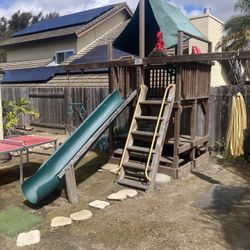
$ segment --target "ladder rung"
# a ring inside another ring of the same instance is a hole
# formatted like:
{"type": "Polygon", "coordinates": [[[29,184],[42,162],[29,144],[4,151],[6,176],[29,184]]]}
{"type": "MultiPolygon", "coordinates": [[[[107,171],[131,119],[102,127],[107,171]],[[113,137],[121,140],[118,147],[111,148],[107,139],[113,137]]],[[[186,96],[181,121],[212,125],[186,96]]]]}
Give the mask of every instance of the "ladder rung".
{"type": "MultiPolygon", "coordinates": [[[[173,164],[174,160],[173,157],[169,156],[161,156],[160,158],[160,162],[164,164],[173,164]]],[[[139,160],[139,158],[141,159],[145,159],[143,160],[147,159],[147,155],[133,153],[131,156],[133,157],[137,157],[139,160]]],[[[119,157],[122,155],[123,151],[123,149],[117,149],[112,153],[115,155],[119,155],[119,157]]],[[[179,159],[178,163],[180,164],[184,162],[184,159],[180,158],[179,159]]],[[[130,148],[135,146],[132,146],[127,149],[130,150],[129,148],[130,148]]]]}
{"type": "MultiPolygon", "coordinates": [[[[137,116],[136,119],[143,120],[157,121],[158,119],[158,117],[156,116],[137,116]]],[[[161,122],[163,119],[164,118],[160,118],[161,122]]]]}
{"type": "MultiPolygon", "coordinates": [[[[135,131],[134,132],[133,130],[132,135],[143,136],[149,137],[153,137],[154,133],[154,132],[145,131],[137,130],[135,131]]],[[[157,132],[156,136],[158,137],[159,135],[157,132]]]]}
{"type": "MultiPolygon", "coordinates": [[[[150,149],[150,148],[143,147],[137,146],[132,146],[128,147],[129,152],[130,151],[144,153],[149,153],[150,149]]],[[[155,150],[151,151],[154,153],[155,153],[155,150]]]]}
{"type": "Polygon", "coordinates": [[[148,187],[147,184],[142,183],[139,181],[132,180],[126,179],[121,179],[123,180],[118,180],[118,183],[123,185],[136,188],[144,190],[147,190],[148,187]]]}
{"type": "Polygon", "coordinates": [[[126,177],[130,177],[141,178],[146,179],[145,173],[141,172],[132,171],[128,171],[126,168],[125,175],[125,179],[126,177]]]}
{"type": "MultiPolygon", "coordinates": [[[[162,100],[144,100],[146,101],[141,101],[140,104],[145,105],[161,105],[162,104],[162,100]]],[[[165,105],[166,104],[172,103],[169,101],[165,101],[165,105]]]]}
{"type": "Polygon", "coordinates": [[[129,161],[128,162],[124,162],[123,165],[123,167],[125,167],[137,170],[144,171],[146,166],[145,165],[145,164],[138,163],[129,161]]]}

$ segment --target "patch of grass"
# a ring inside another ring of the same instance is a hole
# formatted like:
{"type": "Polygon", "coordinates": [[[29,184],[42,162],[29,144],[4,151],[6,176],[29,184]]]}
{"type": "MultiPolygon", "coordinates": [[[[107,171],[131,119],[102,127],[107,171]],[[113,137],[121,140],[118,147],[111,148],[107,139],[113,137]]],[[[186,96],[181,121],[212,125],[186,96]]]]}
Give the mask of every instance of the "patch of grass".
{"type": "Polygon", "coordinates": [[[31,214],[25,211],[18,207],[10,207],[0,212],[0,233],[2,233],[8,236],[14,237],[18,235],[19,233],[30,230],[30,229],[39,224],[43,221],[43,217],[31,214]]]}

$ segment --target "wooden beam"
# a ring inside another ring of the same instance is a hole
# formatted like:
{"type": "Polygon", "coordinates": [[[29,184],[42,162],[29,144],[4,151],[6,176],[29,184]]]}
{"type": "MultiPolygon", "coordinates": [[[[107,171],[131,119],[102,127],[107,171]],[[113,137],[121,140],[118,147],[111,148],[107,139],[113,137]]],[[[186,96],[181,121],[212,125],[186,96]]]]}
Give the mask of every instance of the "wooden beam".
{"type": "Polygon", "coordinates": [[[178,33],[178,40],[177,51],[177,55],[183,55],[183,32],[181,31],[179,32],[178,33]]]}
{"type": "MultiPolygon", "coordinates": [[[[108,150],[110,154],[113,152],[114,136],[114,124],[112,123],[109,128],[108,146],[108,150]]],[[[114,89],[114,68],[109,67],[109,93],[112,93],[114,89]]],[[[108,57],[109,61],[112,61],[113,59],[113,51],[112,44],[110,41],[108,44],[108,57]]]]}
{"type": "MultiPolygon", "coordinates": [[[[198,54],[196,54],[180,55],[168,57],[164,57],[146,58],[143,60],[143,64],[156,64],[173,63],[177,63],[196,62],[201,62],[220,61],[231,60],[235,60],[234,56],[235,56],[237,52],[226,52],[218,53],[220,52],[216,53],[198,54]]],[[[239,55],[238,59],[250,59],[250,51],[241,51],[240,53],[239,51],[239,55]]]]}
{"type": "Polygon", "coordinates": [[[74,166],[72,166],[66,171],[65,176],[66,186],[68,199],[70,203],[77,203],[79,200],[77,192],[76,179],[75,180],[74,166]]]}
{"type": "Polygon", "coordinates": [[[194,35],[185,31],[181,30],[177,31],[180,33],[181,32],[185,35],[186,35],[197,40],[200,40],[201,41],[209,44],[211,42],[206,39],[202,37],[194,35]]]}
{"type": "MultiPolygon", "coordinates": [[[[140,65],[148,65],[153,64],[157,65],[171,63],[175,63],[198,62],[203,62],[220,61],[235,60],[235,56],[237,52],[218,52],[218,53],[196,54],[189,54],[165,57],[144,58],[141,63],[140,65]]],[[[75,70],[101,68],[115,67],[130,66],[135,66],[140,64],[136,63],[134,59],[125,59],[123,60],[115,60],[111,62],[88,63],[87,64],[65,65],[64,69],[67,71],[71,71],[75,70]]],[[[250,59],[250,51],[240,51],[237,58],[240,59],[250,59]]]]}
{"type": "Polygon", "coordinates": [[[139,54],[140,58],[144,58],[145,56],[145,0],[140,0],[139,5],[139,54]]]}

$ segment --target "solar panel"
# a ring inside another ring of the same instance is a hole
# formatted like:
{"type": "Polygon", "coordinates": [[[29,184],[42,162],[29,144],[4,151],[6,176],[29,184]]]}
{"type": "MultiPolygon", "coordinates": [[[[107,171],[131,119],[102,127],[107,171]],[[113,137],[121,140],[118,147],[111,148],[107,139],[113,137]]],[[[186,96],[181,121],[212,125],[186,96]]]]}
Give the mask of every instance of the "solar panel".
{"type": "Polygon", "coordinates": [[[50,79],[56,74],[63,73],[64,71],[64,67],[60,66],[55,66],[53,67],[44,67],[34,68],[24,69],[6,70],[3,78],[1,82],[2,83],[14,83],[41,82],[46,82],[50,79]]]}
{"type": "MultiPolygon", "coordinates": [[[[16,84],[21,83],[44,83],[48,81],[56,75],[61,74],[67,74],[67,73],[64,68],[64,66],[55,66],[51,67],[45,67],[33,68],[25,69],[5,70],[4,73],[5,73],[3,78],[0,82],[1,83],[5,84],[16,83],[16,84]]],[[[100,73],[107,72],[107,69],[102,68],[100,69],[88,69],[83,72],[85,73],[100,73]]],[[[68,73],[73,74],[78,74],[82,73],[81,70],[72,70],[68,73]]]]}
{"type": "MultiPolygon", "coordinates": [[[[71,64],[81,64],[88,63],[103,62],[107,62],[108,60],[108,46],[106,45],[100,45],[94,48],[85,55],[73,61],[71,64]]],[[[129,54],[120,50],[113,48],[113,57],[114,59],[118,59],[123,56],[129,56],[129,54]]]]}
{"type": "Polygon", "coordinates": [[[14,33],[13,37],[21,36],[29,34],[37,33],[56,29],[74,26],[88,23],[89,22],[108,11],[114,7],[116,5],[108,5],[110,6],[106,6],[85,11],[67,15],[48,20],[44,20],[36,23],[22,30],[15,33],[14,33]]]}

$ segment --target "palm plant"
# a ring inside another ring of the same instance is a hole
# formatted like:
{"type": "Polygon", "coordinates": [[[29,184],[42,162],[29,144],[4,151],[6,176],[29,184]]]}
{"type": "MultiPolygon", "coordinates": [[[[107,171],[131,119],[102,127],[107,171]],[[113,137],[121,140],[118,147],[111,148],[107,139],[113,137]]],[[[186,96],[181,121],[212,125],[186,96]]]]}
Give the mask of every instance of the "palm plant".
{"type": "MultiPolygon", "coordinates": [[[[235,51],[250,50],[250,0],[238,0],[234,6],[234,10],[239,12],[239,14],[232,17],[224,24],[223,30],[224,34],[221,40],[217,45],[217,49],[220,48],[224,51],[235,51]]],[[[249,78],[250,78],[250,69],[249,62],[243,62],[242,65],[245,71],[245,76],[249,78]]]]}
{"type": "Polygon", "coordinates": [[[235,10],[235,11],[239,11],[240,14],[232,17],[225,23],[223,28],[224,34],[224,35],[221,41],[218,45],[218,47],[221,47],[223,51],[229,51],[246,50],[250,49],[248,47],[250,42],[249,38],[250,34],[249,35],[250,29],[250,0],[238,0],[234,6],[235,10]]]}
{"type": "Polygon", "coordinates": [[[25,115],[30,115],[36,118],[40,117],[39,116],[39,112],[31,106],[28,100],[23,98],[19,99],[21,100],[3,100],[2,102],[3,116],[3,120],[4,134],[8,136],[14,133],[15,128],[18,123],[20,116],[25,115]]]}

